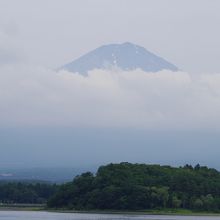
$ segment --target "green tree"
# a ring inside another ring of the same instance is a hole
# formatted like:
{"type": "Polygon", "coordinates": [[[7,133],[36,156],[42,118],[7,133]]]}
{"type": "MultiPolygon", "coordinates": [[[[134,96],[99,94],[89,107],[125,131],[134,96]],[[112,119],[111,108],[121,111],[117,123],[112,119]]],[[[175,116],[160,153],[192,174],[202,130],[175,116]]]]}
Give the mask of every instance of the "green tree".
{"type": "Polygon", "coordinates": [[[198,198],[194,200],[193,203],[193,208],[197,210],[201,210],[203,208],[203,204],[204,205],[202,200],[198,198]]]}
{"type": "Polygon", "coordinates": [[[183,202],[179,199],[178,198],[177,196],[173,196],[172,199],[172,207],[175,208],[180,208],[180,207],[182,203],[183,202]]]}

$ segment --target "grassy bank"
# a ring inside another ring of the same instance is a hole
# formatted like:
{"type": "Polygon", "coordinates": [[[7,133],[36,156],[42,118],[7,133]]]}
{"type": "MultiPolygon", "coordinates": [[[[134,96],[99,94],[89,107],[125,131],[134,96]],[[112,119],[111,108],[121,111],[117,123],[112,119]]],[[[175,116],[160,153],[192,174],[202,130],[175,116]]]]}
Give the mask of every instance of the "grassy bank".
{"type": "Polygon", "coordinates": [[[46,210],[46,205],[44,204],[0,204],[0,211],[39,211],[46,210]]]}

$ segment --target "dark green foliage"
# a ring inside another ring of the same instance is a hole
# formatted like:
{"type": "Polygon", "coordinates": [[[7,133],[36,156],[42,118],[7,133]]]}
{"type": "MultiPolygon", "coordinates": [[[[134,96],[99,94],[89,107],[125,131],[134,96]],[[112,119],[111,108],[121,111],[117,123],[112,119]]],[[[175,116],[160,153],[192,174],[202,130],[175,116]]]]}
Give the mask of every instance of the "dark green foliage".
{"type": "Polygon", "coordinates": [[[76,177],[72,182],[63,185],[59,188],[58,192],[53,195],[48,202],[48,207],[63,208],[70,208],[79,210],[86,209],[96,209],[127,210],[137,210],[161,208],[185,208],[197,210],[201,210],[216,211],[220,209],[220,174],[217,170],[197,165],[194,167],[188,165],[178,168],[167,166],[139,164],[122,163],[118,164],[110,164],[106,166],[101,166],[95,175],[88,172],[76,177]]]}
{"type": "Polygon", "coordinates": [[[52,196],[56,191],[57,190],[57,186],[55,185],[39,183],[25,183],[13,182],[9,183],[1,182],[0,185],[0,203],[6,204],[21,203],[29,203],[33,204],[39,203],[37,204],[46,203],[48,199],[48,198],[52,196]]]}

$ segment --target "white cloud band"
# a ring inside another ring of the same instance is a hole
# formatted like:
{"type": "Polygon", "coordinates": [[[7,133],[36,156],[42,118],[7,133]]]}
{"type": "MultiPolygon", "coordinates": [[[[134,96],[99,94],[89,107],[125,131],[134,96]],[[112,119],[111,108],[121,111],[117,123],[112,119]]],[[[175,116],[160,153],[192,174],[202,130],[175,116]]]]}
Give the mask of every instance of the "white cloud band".
{"type": "Polygon", "coordinates": [[[76,73],[71,73],[64,71],[57,72],[41,68],[23,66],[4,66],[0,68],[0,125],[5,126],[92,126],[98,127],[102,126],[119,127],[135,127],[156,129],[160,128],[175,129],[220,128],[220,74],[209,74],[194,75],[182,72],[177,72],[163,71],[156,73],[146,73],[140,70],[126,72],[122,71],[110,71],[96,70],[89,72],[88,77],[82,76],[76,73]]]}

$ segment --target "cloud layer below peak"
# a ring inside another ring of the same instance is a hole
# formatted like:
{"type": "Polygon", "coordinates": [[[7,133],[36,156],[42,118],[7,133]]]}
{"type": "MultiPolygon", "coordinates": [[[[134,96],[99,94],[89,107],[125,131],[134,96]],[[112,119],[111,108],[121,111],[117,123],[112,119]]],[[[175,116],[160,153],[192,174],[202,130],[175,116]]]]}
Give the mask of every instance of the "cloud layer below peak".
{"type": "Polygon", "coordinates": [[[163,71],[155,73],[147,73],[140,70],[128,71],[123,71],[117,70],[113,71],[93,70],[85,77],[76,73],[72,73],[65,71],[61,71],[57,72],[43,68],[17,65],[9,66],[5,65],[0,68],[0,122],[1,126],[40,126],[103,127],[123,127],[136,128],[159,129],[216,129],[220,128],[220,74],[205,74],[195,75],[183,72],[179,72],[163,71]]]}

